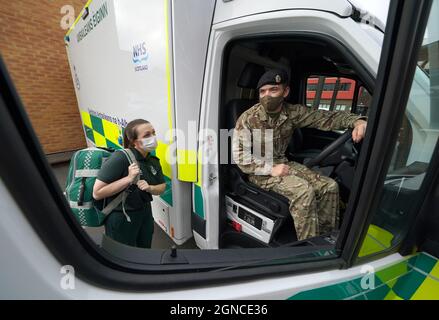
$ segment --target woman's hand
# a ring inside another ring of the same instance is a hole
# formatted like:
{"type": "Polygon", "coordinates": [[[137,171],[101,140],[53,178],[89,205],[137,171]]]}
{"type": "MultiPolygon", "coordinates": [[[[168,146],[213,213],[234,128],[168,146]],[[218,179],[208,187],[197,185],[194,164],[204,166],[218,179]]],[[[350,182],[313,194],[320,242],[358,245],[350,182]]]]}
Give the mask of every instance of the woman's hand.
{"type": "Polygon", "coordinates": [[[143,191],[148,192],[150,192],[151,188],[151,186],[144,180],[139,180],[137,183],[138,188],[143,191]]]}
{"type": "Polygon", "coordinates": [[[133,183],[136,177],[140,174],[140,170],[137,164],[133,163],[128,168],[128,176],[131,182],[132,183],[133,183]]]}

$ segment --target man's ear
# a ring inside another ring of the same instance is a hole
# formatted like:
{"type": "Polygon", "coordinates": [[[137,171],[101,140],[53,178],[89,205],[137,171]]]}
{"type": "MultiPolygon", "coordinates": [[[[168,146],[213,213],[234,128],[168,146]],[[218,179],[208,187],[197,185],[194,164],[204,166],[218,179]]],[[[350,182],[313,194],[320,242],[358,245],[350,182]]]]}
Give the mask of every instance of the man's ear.
{"type": "Polygon", "coordinates": [[[284,90],[284,92],[283,97],[286,98],[287,98],[290,92],[290,87],[288,86],[286,86],[284,90]]]}

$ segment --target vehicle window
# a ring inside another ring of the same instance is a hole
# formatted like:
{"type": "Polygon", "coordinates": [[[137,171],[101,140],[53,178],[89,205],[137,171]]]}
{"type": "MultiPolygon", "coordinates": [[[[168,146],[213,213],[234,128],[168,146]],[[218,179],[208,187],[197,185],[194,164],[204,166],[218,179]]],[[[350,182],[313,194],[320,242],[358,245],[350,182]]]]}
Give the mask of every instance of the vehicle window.
{"type": "Polygon", "coordinates": [[[424,39],[424,44],[419,54],[418,63],[413,81],[409,99],[389,169],[384,184],[384,190],[379,207],[375,213],[359,255],[361,257],[376,253],[398,245],[408,228],[406,221],[413,206],[422,195],[420,189],[437,143],[439,135],[439,40],[437,29],[433,28],[434,21],[431,15],[424,39]]]}
{"type": "Polygon", "coordinates": [[[316,76],[312,76],[307,79],[306,102],[307,106],[316,110],[345,111],[350,112],[352,108],[356,83],[354,80],[346,78],[336,77],[316,76]]]}
{"type": "MultiPolygon", "coordinates": [[[[68,27],[59,29],[59,23],[50,25],[54,39],[61,39],[89,50],[87,41],[102,34],[111,35],[111,39],[101,38],[113,45],[117,43],[119,52],[108,52],[103,60],[101,54],[83,55],[74,63],[71,55],[67,55],[63,41],[42,43],[33,62],[24,68],[16,57],[25,55],[29,48],[25,46],[18,46],[9,41],[0,41],[0,48],[14,80],[60,188],[72,210],[71,218],[77,219],[84,232],[99,246],[111,253],[118,255],[119,246],[111,252],[104,245],[112,245],[110,240],[125,246],[120,252],[131,254],[130,247],[164,249],[175,246],[179,249],[270,248],[297,246],[299,253],[291,258],[303,262],[305,258],[334,257],[339,253],[333,250],[337,238],[350,190],[343,190],[343,204],[338,205],[337,181],[329,177],[313,179],[319,173],[308,173],[315,186],[307,183],[302,185],[311,196],[311,205],[303,192],[290,192],[292,186],[303,183],[298,174],[284,183],[259,181],[258,193],[252,189],[258,180],[248,180],[248,176],[230,170],[208,175],[200,164],[198,183],[192,185],[172,174],[170,164],[160,166],[168,146],[151,138],[156,133],[165,136],[165,129],[172,121],[176,111],[172,97],[171,69],[155,67],[148,70],[169,76],[165,82],[155,76],[151,78],[161,88],[153,97],[163,103],[169,99],[168,109],[155,107],[158,113],[164,110],[170,114],[162,118],[151,112],[147,120],[158,119],[150,123],[142,122],[128,130],[128,123],[142,116],[147,104],[149,109],[156,105],[138,96],[144,90],[136,87],[110,91],[116,83],[130,86],[128,79],[147,79],[149,53],[144,43],[130,43],[129,52],[121,45],[118,35],[104,30],[111,22],[107,16],[107,2],[97,7],[102,17],[99,27],[88,30],[93,15],[83,15],[78,21],[85,26],[66,36],[68,27]],[[121,149],[127,131],[135,141],[138,149],[156,150],[147,163],[140,152],[141,167],[137,174],[143,176],[139,184],[132,179],[126,165],[133,158],[114,149],[121,149]],[[125,57],[127,51],[130,65],[119,78],[122,69],[107,68],[107,58],[120,53],[125,57]],[[98,174],[101,190],[115,181],[124,180],[116,193],[102,193],[98,200],[93,192],[94,179],[98,174]],[[294,218],[291,204],[296,196],[304,198],[301,213],[313,223],[312,228],[294,218]],[[147,192],[149,186],[164,185],[173,187],[168,200],[147,192]],[[171,214],[186,204],[193,209],[192,220],[171,214]],[[107,217],[100,214],[108,204],[118,199],[120,194],[124,197],[107,217]],[[105,147],[112,150],[97,150],[97,157],[92,159],[91,151],[77,152],[88,147],[105,147]],[[187,239],[172,227],[178,223],[184,230],[189,229],[191,238],[187,239]],[[317,215],[317,211],[328,216],[319,221],[306,213],[308,209],[317,215]],[[248,189],[243,191],[242,185],[235,184],[237,176],[248,183],[248,189]],[[96,220],[89,221],[84,210],[96,211],[96,220]],[[99,94],[90,89],[92,84],[107,92],[99,94]],[[94,70],[106,70],[99,75],[106,83],[98,81],[98,74],[94,70]],[[47,63],[48,59],[59,67],[51,68],[47,63]],[[91,100],[81,100],[81,93],[91,100]],[[134,238],[131,226],[137,227],[134,238]],[[97,96],[100,103],[91,103],[97,96]],[[216,188],[216,182],[221,180],[221,185],[216,188]]],[[[293,59],[289,53],[310,51],[315,52],[310,64],[320,65],[343,57],[342,65],[351,65],[349,56],[344,57],[340,48],[325,37],[312,36],[294,39],[289,35],[264,39],[239,39],[243,44],[231,48],[228,59],[226,79],[219,87],[224,91],[223,103],[213,105],[207,117],[216,114],[216,127],[221,120],[221,129],[233,129],[240,115],[259,101],[257,86],[258,80],[268,69],[280,66],[288,71],[293,88],[294,82],[293,73],[297,64],[305,65],[310,60],[298,54],[299,62],[293,59]],[[320,52],[321,44],[310,42],[316,38],[332,50],[324,57],[320,52]]],[[[315,109],[348,112],[353,110],[357,84],[355,80],[334,76],[320,76],[316,74],[307,79],[306,104],[315,109]]],[[[28,28],[26,19],[19,19],[19,26],[32,38],[38,35],[38,28],[28,28]]],[[[168,67],[167,54],[150,55],[168,67]]],[[[303,148],[303,161],[318,151],[303,148]]],[[[216,148],[211,139],[205,145],[209,152],[216,148]]],[[[5,19],[5,36],[13,25],[5,19]]],[[[30,14],[33,7],[20,11],[20,16],[30,14]]],[[[52,4],[50,12],[59,12],[58,4],[52,4]]],[[[301,71],[300,77],[311,74],[307,69],[301,71]]],[[[163,23],[158,29],[162,33],[168,24],[163,23]]],[[[151,50],[158,50],[163,46],[151,45],[151,50]]],[[[77,16],[81,9],[79,5],[74,8],[77,16]]],[[[215,70],[214,74],[222,75],[222,70],[215,70]]],[[[353,165],[346,169],[349,176],[353,165]]],[[[182,150],[185,158],[189,150],[182,150]]],[[[237,169],[231,165],[226,169],[237,169]]],[[[163,37],[160,41],[170,40],[163,37]]],[[[288,156],[284,149],[283,156],[288,156]]]]}
{"type": "Polygon", "coordinates": [[[367,116],[369,112],[369,108],[372,100],[372,97],[368,90],[363,86],[360,86],[358,90],[358,96],[357,105],[355,113],[359,114],[360,115],[367,116]]]}

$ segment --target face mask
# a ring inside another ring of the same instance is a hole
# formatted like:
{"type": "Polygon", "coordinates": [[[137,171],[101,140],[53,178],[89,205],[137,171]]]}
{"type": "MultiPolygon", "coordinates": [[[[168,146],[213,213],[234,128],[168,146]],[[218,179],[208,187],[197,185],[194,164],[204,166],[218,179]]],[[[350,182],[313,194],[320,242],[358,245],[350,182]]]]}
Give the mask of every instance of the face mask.
{"type": "Polygon", "coordinates": [[[278,97],[274,97],[270,96],[267,95],[260,99],[260,103],[262,104],[265,109],[266,112],[268,113],[272,113],[276,111],[284,100],[284,97],[282,96],[278,97]]]}
{"type": "Polygon", "coordinates": [[[147,152],[152,151],[156,149],[158,144],[157,141],[156,136],[152,136],[147,138],[141,139],[142,145],[142,149],[147,152]]]}

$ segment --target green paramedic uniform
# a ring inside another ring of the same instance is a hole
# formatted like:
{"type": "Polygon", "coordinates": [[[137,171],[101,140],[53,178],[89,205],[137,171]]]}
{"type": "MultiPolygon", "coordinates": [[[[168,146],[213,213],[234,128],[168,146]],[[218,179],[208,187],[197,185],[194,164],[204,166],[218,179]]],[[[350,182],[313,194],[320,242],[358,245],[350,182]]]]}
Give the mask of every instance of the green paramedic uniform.
{"type": "MultiPolygon", "coordinates": [[[[110,213],[106,220],[105,225],[106,235],[118,242],[135,247],[146,248],[150,248],[154,228],[154,224],[151,207],[152,196],[149,192],[141,191],[135,184],[129,187],[130,192],[126,199],[125,206],[125,210],[131,221],[130,223],[123,212],[122,203],[110,213]]],[[[116,150],[102,166],[96,178],[105,183],[109,184],[127,176],[128,174],[129,161],[124,153],[116,150]]],[[[134,154],[141,172],[139,180],[144,180],[151,185],[157,185],[165,183],[165,181],[160,164],[159,159],[149,153],[145,159],[140,152],[134,148],[129,148],[134,154]]],[[[110,202],[119,194],[106,198],[106,203],[110,202]]]]}

